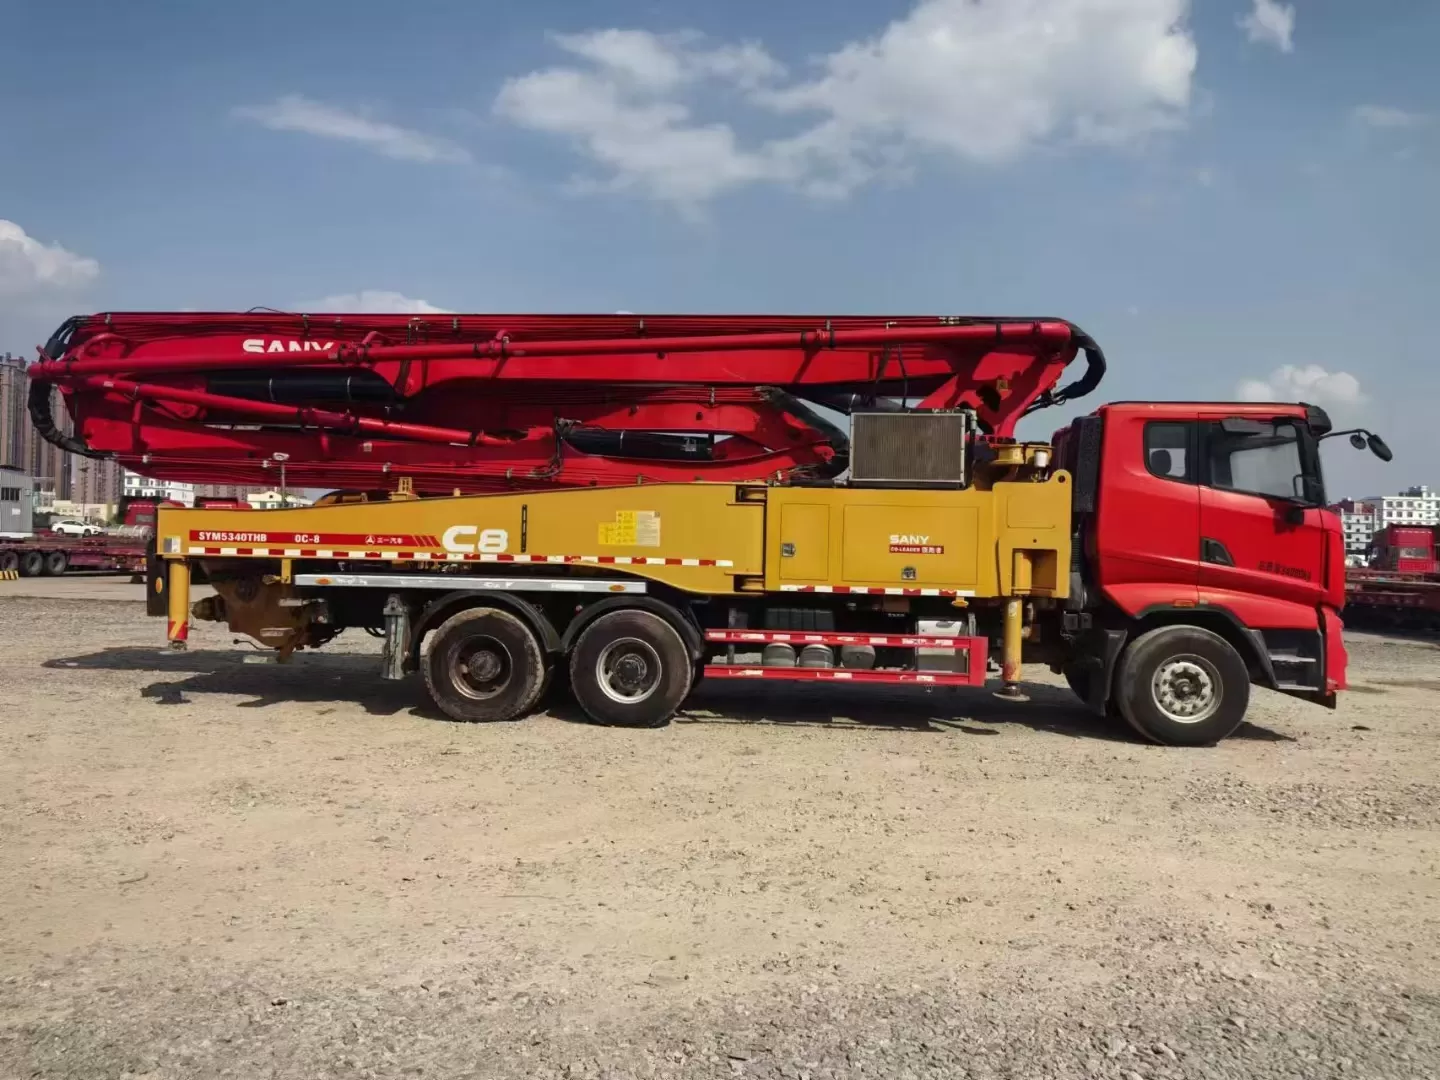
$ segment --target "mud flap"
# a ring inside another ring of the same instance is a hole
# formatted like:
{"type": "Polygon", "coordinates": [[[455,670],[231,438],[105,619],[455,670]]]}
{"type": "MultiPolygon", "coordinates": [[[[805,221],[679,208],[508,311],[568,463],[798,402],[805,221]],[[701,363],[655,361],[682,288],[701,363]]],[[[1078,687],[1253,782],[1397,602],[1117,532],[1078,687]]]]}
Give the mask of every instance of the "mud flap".
{"type": "Polygon", "coordinates": [[[1096,676],[1089,684],[1089,700],[1086,704],[1101,717],[1106,714],[1113,684],[1115,668],[1127,641],[1127,633],[1122,630],[1103,629],[1098,636],[1098,649],[1091,662],[1097,667],[1096,676]]]}

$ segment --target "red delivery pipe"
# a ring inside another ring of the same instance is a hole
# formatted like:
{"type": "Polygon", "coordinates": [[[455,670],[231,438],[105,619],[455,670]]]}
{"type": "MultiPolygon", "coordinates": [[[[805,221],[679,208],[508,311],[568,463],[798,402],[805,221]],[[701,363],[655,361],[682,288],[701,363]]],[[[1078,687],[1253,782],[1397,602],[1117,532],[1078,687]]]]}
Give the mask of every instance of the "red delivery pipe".
{"type": "Polygon", "coordinates": [[[338,363],[360,364],[376,360],[453,360],[479,358],[492,359],[727,351],[773,348],[812,352],[843,347],[972,343],[1001,345],[1010,342],[1048,340],[1058,347],[1072,342],[1072,328],[1065,322],[974,323],[960,326],[896,327],[679,336],[659,338],[635,337],[577,340],[514,342],[502,337],[466,344],[346,345],[324,352],[145,358],[107,357],[45,361],[30,367],[30,378],[43,381],[62,380],[68,377],[119,371],[172,372],[217,368],[309,366],[338,363]]]}
{"type": "Polygon", "coordinates": [[[316,428],[326,427],[349,432],[365,432],[426,442],[474,446],[508,446],[512,441],[465,430],[395,422],[318,409],[289,406],[213,394],[208,392],[94,376],[75,380],[74,385],[78,388],[103,390],[152,401],[170,401],[223,410],[243,415],[281,419],[316,428]]]}
{"type": "Polygon", "coordinates": [[[894,344],[942,344],[966,341],[1002,343],[1019,339],[1055,338],[1057,344],[1069,343],[1073,331],[1064,322],[1028,322],[955,326],[870,328],[847,330],[790,331],[659,338],[634,337],[617,339],[512,342],[503,336],[471,344],[344,345],[329,354],[332,358],[411,359],[505,358],[527,356],[582,356],[621,353],[658,353],[787,348],[809,352],[851,346],[861,347],[894,344]]]}

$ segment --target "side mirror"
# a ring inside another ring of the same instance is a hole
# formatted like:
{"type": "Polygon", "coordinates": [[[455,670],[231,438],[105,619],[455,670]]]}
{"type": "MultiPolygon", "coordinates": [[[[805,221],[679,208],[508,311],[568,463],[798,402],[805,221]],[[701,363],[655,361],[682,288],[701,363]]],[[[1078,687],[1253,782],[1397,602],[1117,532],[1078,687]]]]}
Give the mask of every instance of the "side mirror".
{"type": "MultiPolygon", "coordinates": [[[[1334,436],[1348,435],[1351,446],[1358,450],[1369,449],[1376,457],[1385,462],[1390,462],[1393,458],[1393,453],[1385,442],[1378,436],[1362,428],[1358,428],[1345,431],[1329,433],[1334,436]]],[[[1330,436],[1319,436],[1322,439],[1330,436]]]]}

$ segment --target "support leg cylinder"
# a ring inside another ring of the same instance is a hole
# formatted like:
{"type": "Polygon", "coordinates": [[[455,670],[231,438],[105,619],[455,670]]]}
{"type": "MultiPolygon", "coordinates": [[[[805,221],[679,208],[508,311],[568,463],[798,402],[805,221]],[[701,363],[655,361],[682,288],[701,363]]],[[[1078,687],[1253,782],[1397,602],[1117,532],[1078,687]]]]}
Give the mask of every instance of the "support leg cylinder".
{"type": "Polygon", "coordinates": [[[405,675],[404,667],[409,648],[411,631],[409,611],[401,596],[391,593],[383,610],[384,621],[384,641],[382,651],[382,678],[393,681],[403,679],[405,675]]]}
{"type": "Polygon", "coordinates": [[[1020,690],[1023,631],[1023,611],[1022,600],[1011,599],[1006,602],[1004,614],[1001,662],[1003,687],[995,696],[1014,701],[1027,700],[1020,690]]]}
{"type": "Polygon", "coordinates": [[[167,611],[167,639],[172,650],[184,651],[187,647],[190,613],[190,590],[191,576],[189,563],[182,559],[176,559],[168,562],[167,575],[168,606],[167,611]]]}

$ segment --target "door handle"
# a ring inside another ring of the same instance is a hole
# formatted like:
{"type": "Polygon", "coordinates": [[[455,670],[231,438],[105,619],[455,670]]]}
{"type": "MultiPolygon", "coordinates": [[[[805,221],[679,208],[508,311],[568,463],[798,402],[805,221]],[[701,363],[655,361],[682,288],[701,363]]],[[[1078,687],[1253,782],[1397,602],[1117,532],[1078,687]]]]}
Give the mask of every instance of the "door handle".
{"type": "Polygon", "coordinates": [[[1223,543],[1212,538],[1202,537],[1201,542],[1201,561],[1217,565],[1235,567],[1235,562],[1223,543]]]}

